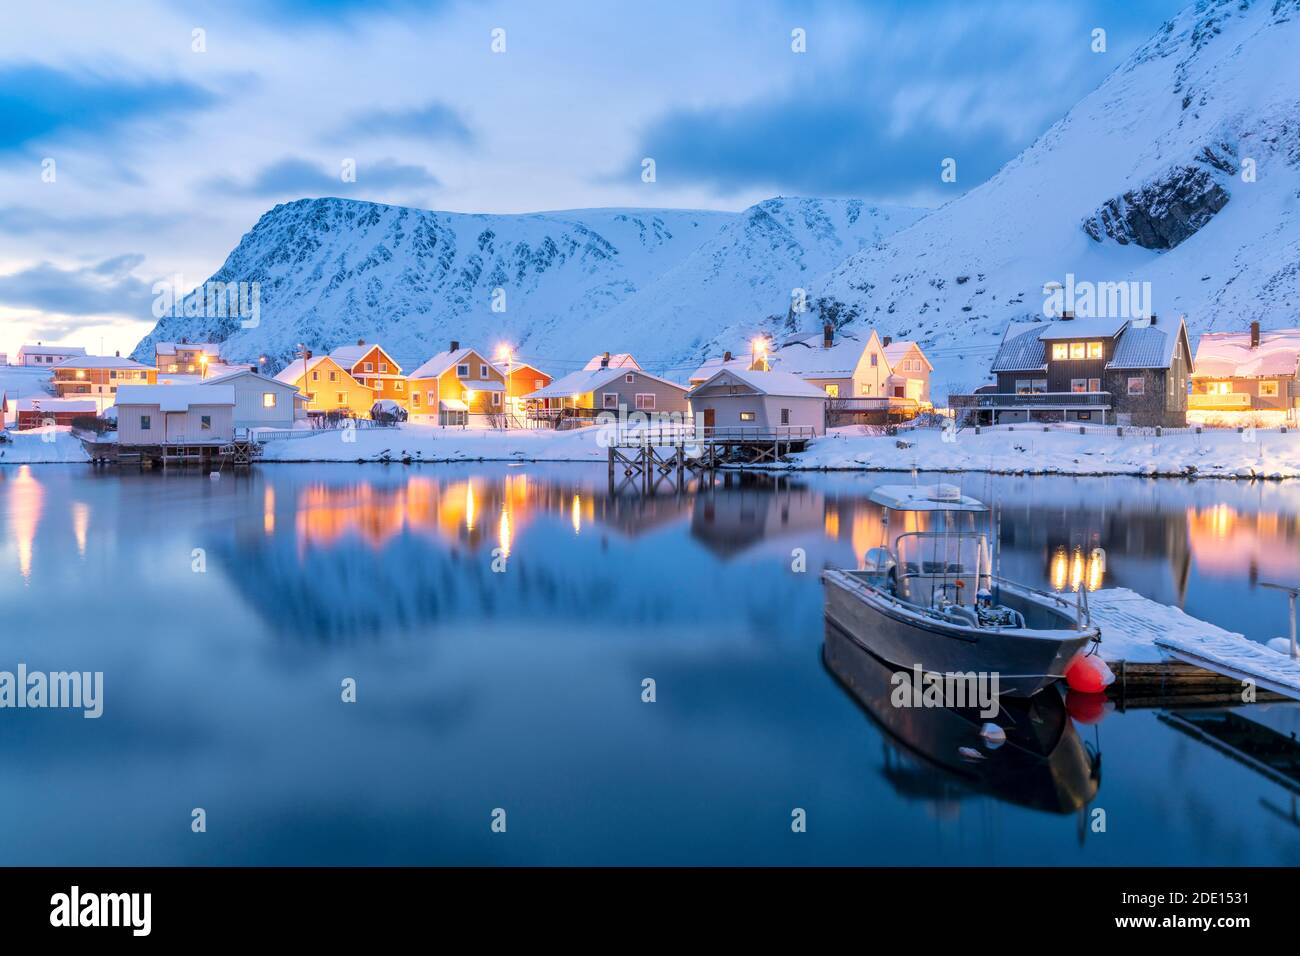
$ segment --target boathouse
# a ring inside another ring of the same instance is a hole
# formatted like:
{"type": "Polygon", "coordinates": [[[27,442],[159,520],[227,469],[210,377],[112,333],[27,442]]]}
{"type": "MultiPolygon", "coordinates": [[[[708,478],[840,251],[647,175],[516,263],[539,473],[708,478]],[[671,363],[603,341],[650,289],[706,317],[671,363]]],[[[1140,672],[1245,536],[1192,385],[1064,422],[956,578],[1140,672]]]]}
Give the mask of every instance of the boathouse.
{"type": "Polygon", "coordinates": [[[173,385],[141,385],[120,387],[117,397],[118,444],[120,448],[179,445],[190,446],[217,446],[231,442],[234,437],[235,387],[229,384],[206,384],[193,386],[173,385]]]}
{"type": "Polygon", "coordinates": [[[227,386],[233,389],[234,399],[233,425],[237,429],[243,428],[252,429],[258,428],[291,429],[298,419],[306,417],[306,399],[295,385],[261,375],[249,369],[241,369],[205,380],[201,386],[205,388],[227,386]]]}
{"type": "Polygon", "coordinates": [[[823,390],[790,373],[737,368],[733,366],[720,370],[689,393],[691,408],[706,429],[728,429],[741,433],[822,435],[825,431],[827,395],[823,390]]]}

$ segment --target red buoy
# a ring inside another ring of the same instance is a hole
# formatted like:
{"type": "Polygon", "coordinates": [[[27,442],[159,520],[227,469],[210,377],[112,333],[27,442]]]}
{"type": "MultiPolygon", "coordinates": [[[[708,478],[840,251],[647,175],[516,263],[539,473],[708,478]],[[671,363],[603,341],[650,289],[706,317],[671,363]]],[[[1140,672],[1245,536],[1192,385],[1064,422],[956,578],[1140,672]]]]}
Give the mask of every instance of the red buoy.
{"type": "Polygon", "coordinates": [[[1078,655],[1065,670],[1066,681],[1070,689],[1090,694],[1103,693],[1108,685],[1114,681],[1114,674],[1098,655],[1078,655]]]}

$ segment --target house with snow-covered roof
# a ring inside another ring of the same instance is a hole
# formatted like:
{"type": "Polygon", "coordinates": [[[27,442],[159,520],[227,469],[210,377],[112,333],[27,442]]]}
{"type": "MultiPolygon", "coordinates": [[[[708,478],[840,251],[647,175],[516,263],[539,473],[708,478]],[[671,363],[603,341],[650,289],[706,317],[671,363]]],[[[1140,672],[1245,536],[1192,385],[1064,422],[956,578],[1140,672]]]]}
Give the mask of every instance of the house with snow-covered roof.
{"type": "Polygon", "coordinates": [[[159,372],[184,374],[201,372],[204,365],[220,363],[220,348],[218,343],[191,343],[182,338],[179,342],[155,342],[155,367],[159,372]]]}
{"type": "Polygon", "coordinates": [[[356,381],[371,389],[375,400],[392,400],[405,409],[408,405],[409,397],[408,382],[401,365],[378,344],[369,344],[363,339],[358,339],[355,344],[340,346],[331,350],[329,354],[332,359],[349,372],[356,381]]]}
{"type": "Polygon", "coordinates": [[[1293,413],[1300,405],[1300,329],[1261,330],[1259,321],[1253,321],[1248,332],[1215,332],[1203,334],[1198,341],[1189,402],[1191,408],[1236,411],[1283,410],[1293,413]]]}
{"type": "Polygon", "coordinates": [[[355,417],[363,417],[369,414],[375,400],[373,390],[355,379],[349,371],[328,355],[317,356],[308,351],[306,357],[293,360],[275,377],[276,381],[296,387],[304,396],[307,413],[341,413],[355,417]]]}
{"type": "Polygon", "coordinates": [[[602,412],[636,412],[686,414],[689,410],[687,387],[644,371],[629,354],[613,355],[605,353],[596,357],[584,368],[554,380],[549,384],[523,397],[534,405],[528,414],[539,419],[591,421],[602,412]]]}
{"type": "Polygon", "coordinates": [[[462,347],[459,341],[451,340],[448,349],[434,355],[409,374],[409,413],[414,416],[430,418],[437,417],[440,424],[464,424],[468,415],[501,415],[506,409],[506,376],[483,352],[471,347],[462,347]]]}
{"type": "Polygon", "coordinates": [[[701,419],[704,429],[724,429],[743,434],[747,429],[756,434],[819,435],[825,432],[827,396],[824,390],[791,373],[737,367],[733,366],[720,369],[689,392],[692,412],[701,419]]]}
{"type": "Polygon", "coordinates": [[[1178,427],[1185,426],[1192,358],[1184,320],[1161,324],[1156,314],[1142,321],[1117,318],[1078,318],[1066,313],[1057,321],[1010,323],[990,368],[997,384],[968,395],[949,395],[949,404],[960,413],[985,422],[1074,421],[1107,424],[1178,427]]]}

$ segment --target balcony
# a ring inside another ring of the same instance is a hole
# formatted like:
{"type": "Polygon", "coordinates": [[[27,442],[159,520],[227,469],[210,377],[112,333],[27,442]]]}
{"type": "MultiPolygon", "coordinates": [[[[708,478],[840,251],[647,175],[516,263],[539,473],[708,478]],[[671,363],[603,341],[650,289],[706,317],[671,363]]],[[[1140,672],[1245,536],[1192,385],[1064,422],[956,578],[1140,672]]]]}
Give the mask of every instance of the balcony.
{"type": "Polygon", "coordinates": [[[950,407],[985,410],[1104,410],[1112,407],[1112,395],[1108,392],[1049,392],[1027,393],[994,393],[990,392],[964,395],[949,395],[950,407]]]}
{"type": "Polygon", "coordinates": [[[1249,410],[1251,406],[1251,396],[1245,393],[1208,394],[1193,393],[1188,396],[1188,404],[1189,410],[1227,410],[1236,411],[1249,410]]]}

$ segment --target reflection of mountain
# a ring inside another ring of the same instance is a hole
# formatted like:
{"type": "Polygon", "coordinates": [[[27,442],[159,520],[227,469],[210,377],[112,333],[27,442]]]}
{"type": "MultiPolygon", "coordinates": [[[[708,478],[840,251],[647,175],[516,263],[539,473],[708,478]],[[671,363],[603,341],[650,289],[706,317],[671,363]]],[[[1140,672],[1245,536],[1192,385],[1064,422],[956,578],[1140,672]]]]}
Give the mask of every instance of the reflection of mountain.
{"type": "Polygon", "coordinates": [[[912,798],[952,803],[974,793],[985,793],[1007,802],[1049,812],[1067,813],[1079,810],[1095,797],[1100,783],[1100,758],[1092,755],[1077,734],[1058,692],[1050,689],[1026,701],[1004,701],[997,722],[1006,733],[1006,742],[993,749],[979,735],[985,720],[975,708],[895,707],[891,702],[893,668],[870,654],[828,621],[825,634],[824,659],[829,669],[868,713],[898,743],[898,754],[887,753],[882,772],[899,794],[912,798]]]}

